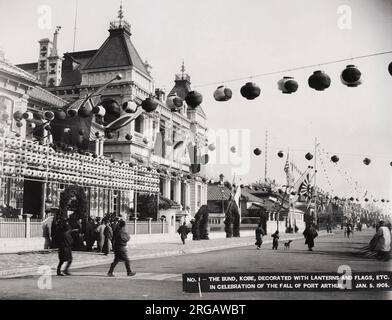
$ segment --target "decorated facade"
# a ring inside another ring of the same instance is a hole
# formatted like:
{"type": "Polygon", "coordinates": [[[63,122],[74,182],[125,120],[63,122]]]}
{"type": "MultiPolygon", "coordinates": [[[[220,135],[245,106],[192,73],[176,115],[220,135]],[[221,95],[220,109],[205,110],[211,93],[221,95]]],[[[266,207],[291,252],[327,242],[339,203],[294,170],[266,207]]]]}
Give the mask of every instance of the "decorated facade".
{"type": "Polygon", "coordinates": [[[40,86],[65,102],[62,107],[54,106],[50,109],[55,115],[51,122],[48,143],[53,143],[56,150],[61,150],[59,157],[49,150],[48,156],[52,157],[49,167],[55,162],[56,174],[72,179],[69,183],[81,183],[89,186],[87,191],[90,202],[90,212],[95,215],[102,215],[107,212],[127,213],[137,211],[137,194],[143,193],[161,195],[180,204],[182,212],[193,216],[201,206],[207,203],[207,180],[204,176],[204,166],[207,161],[206,116],[201,106],[202,99],[190,88],[190,77],[182,66],[181,72],[175,76],[175,85],[167,97],[163,89],[156,88],[150,72],[151,66],[141,59],[131,40],[131,27],[123,18],[122,9],[118,20],[110,23],[108,37],[99,49],[79,52],[67,52],[60,58],[57,46],[60,28],[56,28],[53,40],[43,39],[39,41],[39,61],[18,66],[38,78],[40,86]]]}

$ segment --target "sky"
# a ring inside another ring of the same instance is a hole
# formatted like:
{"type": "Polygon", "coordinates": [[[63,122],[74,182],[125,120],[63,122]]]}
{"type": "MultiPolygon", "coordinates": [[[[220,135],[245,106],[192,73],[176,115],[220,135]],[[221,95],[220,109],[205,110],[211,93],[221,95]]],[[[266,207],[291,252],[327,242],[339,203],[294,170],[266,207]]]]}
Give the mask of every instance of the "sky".
{"type": "MultiPolygon", "coordinates": [[[[265,164],[265,133],[268,129],[267,176],[281,183],[285,182],[284,166],[288,149],[292,161],[302,170],[315,163],[304,158],[307,152],[315,153],[315,138],[319,142],[317,162],[317,184],[326,191],[341,196],[372,196],[377,199],[392,199],[392,136],[391,121],[392,77],[388,72],[388,65],[392,60],[392,54],[383,55],[309,68],[262,77],[255,75],[280,70],[284,70],[392,50],[392,0],[241,0],[123,0],[125,19],[131,23],[132,40],[143,60],[147,59],[151,65],[156,87],[163,88],[168,92],[174,84],[174,78],[184,60],[187,73],[191,76],[192,88],[203,94],[203,108],[208,117],[208,124],[211,134],[220,129],[234,136],[225,144],[218,144],[207,169],[208,176],[216,179],[221,172],[231,181],[236,171],[236,180],[247,183],[264,178],[265,164]],[[355,64],[363,74],[363,84],[355,88],[345,87],[340,80],[340,74],[347,64],[355,64]],[[316,70],[324,70],[332,79],[331,87],[321,92],[308,88],[307,79],[316,70]],[[284,76],[293,76],[299,83],[298,92],[285,96],[277,88],[277,81],[284,76]],[[261,87],[261,95],[254,100],[246,100],[240,94],[240,87],[251,80],[261,87]],[[212,94],[218,85],[225,85],[233,91],[233,98],[226,102],[215,102],[212,94]],[[332,154],[339,155],[340,161],[335,165],[328,160],[332,154]],[[262,155],[258,157],[252,154],[255,147],[262,148],[262,155]],[[362,161],[366,156],[372,160],[368,167],[362,161]],[[282,149],[286,155],[281,159],[275,154],[282,149]],[[237,153],[230,152],[230,146],[236,146],[237,153]]],[[[49,0],[11,1],[0,0],[0,46],[6,53],[6,58],[15,63],[35,62],[38,58],[38,40],[46,37],[51,38],[56,25],[62,26],[59,37],[59,48],[62,53],[73,50],[73,42],[76,0],[62,1],[49,0]],[[47,7],[51,8],[51,27],[42,26],[42,11],[47,7]]],[[[120,0],[78,0],[76,51],[99,48],[108,35],[109,21],[116,18],[120,0]]]]}

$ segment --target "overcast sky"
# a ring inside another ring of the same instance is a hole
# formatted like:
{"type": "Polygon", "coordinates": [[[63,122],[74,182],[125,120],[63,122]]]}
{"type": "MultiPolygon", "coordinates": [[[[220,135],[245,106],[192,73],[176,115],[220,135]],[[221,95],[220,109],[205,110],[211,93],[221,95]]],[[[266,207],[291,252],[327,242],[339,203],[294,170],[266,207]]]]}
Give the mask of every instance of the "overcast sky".
{"type": "MultiPolygon", "coordinates": [[[[392,80],[387,68],[392,59],[392,54],[356,60],[270,76],[252,78],[261,88],[261,96],[251,102],[241,97],[239,89],[249,79],[231,82],[224,81],[274,71],[392,50],[392,0],[299,0],[293,1],[273,0],[198,0],[123,0],[125,17],[131,24],[133,41],[143,60],[148,58],[156,86],[170,90],[183,60],[192,81],[192,87],[204,95],[203,107],[208,117],[208,124],[211,129],[234,129],[249,130],[251,144],[245,147],[250,153],[257,145],[264,149],[260,158],[250,154],[249,171],[244,163],[248,161],[240,144],[230,140],[229,145],[237,145],[238,155],[242,156],[243,174],[241,178],[244,183],[264,178],[264,151],[265,129],[269,131],[268,176],[282,182],[286,181],[283,169],[285,160],[276,156],[277,151],[291,149],[290,154],[298,167],[304,170],[309,164],[303,156],[307,151],[314,153],[314,141],[316,137],[325,151],[339,156],[340,162],[334,166],[329,160],[323,163],[336,195],[357,196],[365,190],[376,198],[392,199],[392,142],[391,118],[392,80]],[[348,63],[357,65],[363,74],[364,83],[356,88],[348,88],[339,81],[340,73],[348,63]],[[331,87],[322,93],[308,87],[307,78],[317,69],[324,70],[332,79],[331,87]],[[277,80],[286,75],[295,77],[299,83],[299,90],[293,95],[283,95],[277,88],[277,80]],[[216,82],[224,84],[233,89],[233,98],[227,102],[215,102],[212,95],[218,85],[205,85],[216,82]],[[346,11],[338,13],[338,7],[346,4],[351,8],[352,29],[340,29],[338,23],[346,11]],[[362,163],[364,156],[373,160],[368,167],[362,163]],[[353,185],[356,180],[359,190],[356,195],[353,185]],[[347,172],[346,178],[340,172],[347,172]]],[[[6,57],[14,63],[35,62],[38,57],[38,40],[45,37],[51,38],[56,25],[62,26],[59,38],[59,52],[72,51],[76,0],[62,1],[23,0],[0,1],[0,45],[6,52],[6,57]],[[39,7],[47,4],[52,10],[52,29],[39,28],[39,7]]],[[[76,43],[76,50],[98,49],[107,37],[109,21],[116,18],[120,1],[79,0],[76,43]]],[[[222,172],[231,180],[233,164],[222,164],[209,166],[209,174],[217,176],[222,172]]],[[[327,191],[331,191],[320,162],[317,183],[327,191]]],[[[245,131],[240,131],[241,137],[246,137],[245,131]]]]}

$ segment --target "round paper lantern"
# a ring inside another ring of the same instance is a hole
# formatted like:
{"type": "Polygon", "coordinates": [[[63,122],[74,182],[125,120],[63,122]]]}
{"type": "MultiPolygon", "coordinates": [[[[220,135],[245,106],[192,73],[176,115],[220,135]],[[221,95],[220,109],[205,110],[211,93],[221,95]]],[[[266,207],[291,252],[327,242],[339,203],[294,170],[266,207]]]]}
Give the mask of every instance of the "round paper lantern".
{"type": "MultiPolygon", "coordinates": [[[[214,144],[210,144],[208,147],[208,148],[210,151],[214,151],[216,147],[215,146],[214,144]]],[[[392,166],[392,161],[391,164],[392,166]]]]}
{"type": "Polygon", "coordinates": [[[392,76],[392,62],[391,62],[388,67],[388,70],[391,76],[392,76]]]}
{"type": "Polygon", "coordinates": [[[361,74],[360,70],[355,66],[353,65],[348,65],[345,67],[347,68],[342,71],[341,75],[341,79],[342,83],[349,87],[356,87],[362,83],[361,74]]]}
{"type": "Polygon", "coordinates": [[[67,114],[63,111],[65,110],[57,110],[54,115],[56,119],[60,120],[64,120],[67,116],[67,114]]]}
{"type": "Polygon", "coordinates": [[[23,113],[20,111],[16,111],[13,115],[14,120],[19,121],[21,121],[23,118],[23,113]]]}
{"type": "Polygon", "coordinates": [[[179,110],[182,106],[184,101],[175,94],[172,95],[169,95],[166,100],[166,105],[170,110],[174,112],[179,110]]]}
{"type": "Polygon", "coordinates": [[[36,128],[36,124],[32,122],[29,122],[28,125],[29,128],[34,129],[36,128]]]}
{"type": "Polygon", "coordinates": [[[215,91],[213,95],[215,100],[221,102],[227,101],[231,99],[232,95],[232,90],[222,85],[223,86],[219,86],[215,91]]]}
{"type": "Polygon", "coordinates": [[[148,143],[148,139],[147,138],[143,138],[143,141],[146,145],[148,143]]]}
{"type": "Polygon", "coordinates": [[[385,202],[385,200],[383,199],[381,199],[381,202],[385,202]]]}
{"type": "Polygon", "coordinates": [[[335,163],[337,163],[339,161],[339,157],[335,155],[334,154],[331,158],[331,161],[335,163]]]}
{"type": "Polygon", "coordinates": [[[363,162],[365,165],[369,165],[371,161],[369,158],[365,158],[363,161],[363,162]]]}
{"type": "Polygon", "coordinates": [[[22,127],[23,125],[22,121],[16,121],[16,126],[18,127],[22,127]]]}
{"type": "Polygon", "coordinates": [[[279,151],[277,154],[279,158],[282,158],[284,155],[283,151],[279,151]]]}
{"type": "Polygon", "coordinates": [[[309,77],[308,82],[309,86],[314,89],[318,91],[322,91],[330,87],[331,81],[330,77],[322,71],[318,70],[319,71],[316,71],[309,77]]]}
{"type": "Polygon", "coordinates": [[[114,137],[114,133],[110,131],[109,131],[105,132],[105,134],[106,138],[111,139],[114,137]]]}
{"type": "Polygon", "coordinates": [[[230,150],[232,153],[236,153],[236,147],[234,146],[233,145],[230,149],[230,150]]]}
{"type": "Polygon", "coordinates": [[[43,115],[44,115],[44,119],[50,121],[52,121],[53,120],[55,116],[53,112],[51,111],[45,111],[43,115]]]}
{"type": "Polygon", "coordinates": [[[260,95],[261,89],[255,83],[249,82],[242,87],[241,86],[240,92],[243,97],[249,100],[252,100],[256,98],[260,95]]]}
{"type": "Polygon", "coordinates": [[[390,162],[390,166],[392,166],[392,162],[390,162]]]}
{"type": "Polygon", "coordinates": [[[87,118],[91,116],[92,114],[92,108],[90,104],[86,103],[81,107],[79,108],[78,112],[78,116],[82,118],[87,118]]]}
{"type": "Polygon", "coordinates": [[[148,97],[142,102],[142,106],[143,110],[144,110],[149,113],[155,111],[157,109],[158,103],[152,98],[148,97]]]}
{"type": "Polygon", "coordinates": [[[202,103],[203,99],[202,95],[199,92],[195,91],[190,91],[185,98],[185,100],[188,106],[193,109],[197,107],[202,103]]]}
{"type": "Polygon", "coordinates": [[[297,81],[295,81],[293,77],[290,77],[286,76],[282,79],[278,81],[278,89],[283,92],[282,93],[286,94],[290,94],[296,92],[298,88],[298,84],[297,81]]]}
{"type": "Polygon", "coordinates": [[[261,154],[262,152],[259,148],[255,148],[253,152],[254,152],[255,156],[256,154],[257,156],[261,154]]]}
{"type": "Polygon", "coordinates": [[[133,138],[131,134],[126,134],[125,137],[125,139],[129,141],[133,139],[131,138],[133,138]]]}
{"type": "Polygon", "coordinates": [[[103,106],[99,105],[101,106],[96,106],[92,108],[92,113],[99,116],[104,117],[106,113],[106,110],[103,106]]]}
{"type": "Polygon", "coordinates": [[[313,155],[312,154],[308,152],[305,156],[305,158],[309,161],[313,159],[313,155]]]}
{"type": "Polygon", "coordinates": [[[33,113],[28,111],[28,112],[23,113],[23,119],[28,120],[26,121],[31,121],[33,118],[33,113]]]}
{"type": "Polygon", "coordinates": [[[128,113],[132,113],[136,112],[138,105],[133,101],[128,101],[124,103],[123,103],[122,107],[124,111],[128,113]]]}
{"type": "Polygon", "coordinates": [[[351,196],[349,200],[351,201],[354,201],[354,198],[352,197],[351,196]]]}

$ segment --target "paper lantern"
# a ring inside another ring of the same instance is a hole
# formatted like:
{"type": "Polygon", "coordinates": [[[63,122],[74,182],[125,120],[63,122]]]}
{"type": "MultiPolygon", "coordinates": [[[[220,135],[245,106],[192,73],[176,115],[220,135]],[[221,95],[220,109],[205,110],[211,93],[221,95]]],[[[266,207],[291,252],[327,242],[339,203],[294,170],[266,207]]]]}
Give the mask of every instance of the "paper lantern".
{"type": "Polygon", "coordinates": [[[352,197],[351,196],[349,200],[351,201],[354,201],[354,198],[352,197]]]}
{"type": "Polygon", "coordinates": [[[392,166],[392,162],[390,162],[390,166],[392,166]]]}
{"type": "Polygon", "coordinates": [[[133,139],[131,138],[133,138],[131,134],[126,134],[125,137],[125,139],[129,141],[133,139]]]}
{"type": "Polygon", "coordinates": [[[334,154],[331,158],[331,161],[335,163],[337,163],[339,161],[339,157],[335,155],[334,154]]]}
{"type": "Polygon", "coordinates": [[[261,89],[255,83],[249,82],[242,87],[241,86],[240,92],[242,96],[249,100],[252,100],[256,98],[260,95],[261,89]]]}
{"type": "Polygon", "coordinates": [[[392,76],[392,62],[391,62],[388,67],[388,70],[391,76],[392,76]]]}
{"type": "Polygon", "coordinates": [[[105,134],[106,138],[111,139],[114,137],[114,133],[110,131],[109,131],[105,132],[105,134]]]}
{"type": "Polygon", "coordinates": [[[236,147],[234,146],[233,145],[230,149],[230,150],[232,153],[236,153],[236,147]]]}
{"type": "Polygon", "coordinates": [[[259,148],[255,148],[253,152],[254,152],[255,156],[256,154],[257,156],[261,154],[262,152],[259,148]]]}
{"type": "Polygon", "coordinates": [[[23,125],[22,121],[16,121],[16,126],[18,127],[22,127],[23,125]]]}
{"type": "Polygon", "coordinates": [[[138,105],[133,101],[126,101],[128,102],[124,102],[122,106],[123,110],[128,113],[135,113],[138,107],[138,105]]]}
{"type": "Polygon", "coordinates": [[[297,81],[295,81],[293,77],[290,77],[286,76],[282,79],[278,81],[278,89],[283,92],[282,93],[286,94],[290,94],[296,92],[298,88],[298,84],[297,81]]]}
{"type": "Polygon", "coordinates": [[[23,118],[23,113],[20,111],[16,111],[13,115],[14,120],[17,121],[21,121],[23,118]]]}
{"type": "Polygon", "coordinates": [[[148,144],[148,139],[147,138],[143,138],[143,142],[146,144],[148,144]]]}
{"type": "Polygon", "coordinates": [[[57,110],[55,113],[55,118],[59,120],[63,120],[65,119],[67,114],[62,110],[57,110]]]}
{"type": "Polygon", "coordinates": [[[143,101],[141,107],[142,105],[143,110],[144,110],[149,113],[155,111],[157,108],[158,104],[155,100],[155,99],[148,97],[143,101]]]}
{"type": "Polygon", "coordinates": [[[222,85],[223,86],[219,86],[215,91],[213,95],[215,100],[221,102],[227,101],[231,99],[232,97],[232,90],[222,85]]]}
{"type": "Polygon", "coordinates": [[[355,66],[353,65],[348,65],[347,64],[346,69],[344,69],[341,74],[341,79],[342,83],[349,87],[356,87],[362,83],[361,74],[360,70],[355,66]]]}
{"type": "Polygon", "coordinates": [[[78,116],[82,118],[87,118],[91,116],[92,114],[92,108],[90,104],[88,103],[86,103],[78,109],[78,116]]]}
{"type": "Polygon", "coordinates": [[[197,107],[202,103],[203,99],[202,95],[199,92],[195,91],[190,91],[185,98],[185,100],[188,106],[193,109],[197,107]]]}
{"type": "Polygon", "coordinates": [[[313,159],[313,155],[312,154],[308,152],[305,156],[305,158],[309,161],[313,159]]]}
{"type": "Polygon", "coordinates": [[[330,77],[322,71],[318,70],[319,71],[316,71],[309,77],[308,82],[309,86],[314,89],[318,91],[322,91],[330,87],[331,81],[330,77]]]}
{"type": "Polygon", "coordinates": [[[45,111],[43,115],[44,115],[44,119],[50,121],[52,121],[55,117],[54,113],[51,111],[45,111]]]}
{"type": "MultiPolygon", "coordinates": [[[[210,151],[214,151],[216,147],[215,146],[214,144],[210,144],[208,147],[208,148],[210,151]]],[[[391,164],[392,166],[392,161],[391,164]]]]}
{"type": "Polygon", "coordinates": [[[173,112],[178,111],[183,105],[183,100],[176,95],[177,94],[171,94],[173,95],[169,95],[166,100],[166,106],[173,112]]]}
{"type": "Polygon", "coordinates": [[[28,111],[28,112],[23,113],[23,119],[27,120],[25,121],[29,121],[33,120],[33,113],[28,111]]]}
{"type": "Polygon", "coordinates": [[[76,109],[70,108],[72,109],[68,109],[67,111],[67,115],[70,117],[74,117],[78,114],[78,110],[76,109]]]}
{"type": "Polygon", "coordinates": [[[283,151],[279,151],[277,154],[279,158],[283,158],[284,154],[283,151]]]}
{"type": "Polygon", "coordinates": [[[365,158],[363,161],[363,162],[365,165],[369,165],[371,161],[369,158],[365,158]]]}
{"type": "Polygon", "coordinates": [[[104,117],[106,113],[106,109],[102,106],[96,106],[92,109],[92,113],[99,116],[104,117]]]}

